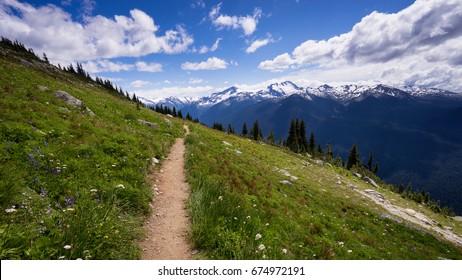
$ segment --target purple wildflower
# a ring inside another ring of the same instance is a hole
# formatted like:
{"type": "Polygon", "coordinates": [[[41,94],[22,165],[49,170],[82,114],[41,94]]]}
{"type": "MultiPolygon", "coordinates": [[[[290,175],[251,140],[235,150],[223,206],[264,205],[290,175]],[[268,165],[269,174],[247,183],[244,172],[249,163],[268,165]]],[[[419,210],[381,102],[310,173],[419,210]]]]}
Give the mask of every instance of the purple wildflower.
{"type": "Polygon", "coordinates": [[[29,162],[30,162],[34,165],[36,169],[40,169],[40,165],[33,155],[34,154],[28,154],[27,156],[29,160],[29,162]]]}
{"type": "Polygon", "coordinates": [[[42,188],[40,192],[40,196],[42,197],[46,197],[47,193],[46,189],[44,188],[42,188]]]}
{"type": "Polygon", "coordinates": [[[74,196],[68,197],[66,195],[65,200],[65,205],[69,207],[67,208],[71,208],[72,206],[75,202],[75,198],[74,196]]]}

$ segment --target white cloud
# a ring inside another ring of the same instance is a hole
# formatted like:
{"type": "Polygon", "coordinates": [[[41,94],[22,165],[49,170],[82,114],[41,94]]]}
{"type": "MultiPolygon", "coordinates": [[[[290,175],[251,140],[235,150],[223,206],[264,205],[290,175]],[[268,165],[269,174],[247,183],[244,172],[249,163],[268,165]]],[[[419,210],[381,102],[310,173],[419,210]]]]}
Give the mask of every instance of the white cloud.
{"type": "Polygon", "coordinates": [[[213,70],[226,69],[228,64],[225,60],[216,57],[212,57],[210,58],[209,58],[205,61],[197,63],[187,62],[183,63],[180,67],[184,70],[194,71],[201,70],[213,70]]]}
{"type": "Polygon", "coordinates": [[[197,1],[193,1],[193,3],[191,3],[191,7],[194,8],[198,8],[202,9],[205,8],[205,2],[203,0],[199,0],[197,1]]]}
{"type": "Polygon", "coordinates": [[[267,34],[267,38],[263,39],[258,39],[254,41],[247,47],[246,52],[249,53],[253,53],[258,49],[270,43],[275,42],[272,38],[271,34],[267,34]]]}
{"type": "Polygon", "coordinates": [[[133,81],[129,84],[132,84],[130,85],[136,88],[139,88],[144,86],[150,83],[147,81],[140,80],[136,80],[134,81],[133,81]]]}
{"type": "Polygon", "coordinates": [[[129,71],[133,70],[134,66],[130,64],[127,64],[119,62],[112,62],[108,60],[97,60],[95,61],[89,61],[82,64],[83,68],[88,72],[90,73],[111,72],[129,71]]]}
{"type": "Polygon", "coordinates": [[[158,89],[143,90],[139,90],[135,91],[135,95],[150,99],[157,99],[164,98],[172,96],[181,97],[195,97],[208,95],[216,91],[217,89],[211,86],[195,86],[197,87],[190,86],[185,87],[166,87],[158,89]]]}
{"type": "MultiPolygon", "coordinates": [[[[176,30],[168,30],[163,34],[158,34],[158,27],[150,16],[137,8],[130,11],[130,16],[117,15],[113,18],[109,18],[99,15],[85,17],[84,23],[80,23],[73,20],[70,14],[51,4],[37,7],[14,0],[0,1],[0,34],[11,39],[16,39],[40,53],[45,52],[52,62],[66,64],[72,61],[78,61],[113,58],[122,56],[129,57],[136,57],[153,53],[166,53],[170,54],[186,52],[194,40],[181,25],[176,26],[176,30]]],[[[87,1],[90,8],[93,1],[87,1]]]]}
{"type": "Polygon", "coordinates": [[[219,44],[222,39],[223,38],[218,38],[215,42],[210,48],[206,46],[205,45],[200,47],[200,48],[197,52],[201,54],[207,53],[209,52],[213,52],[217,50],[219,46],[219,44]]]}
{"type": "Polygon", "coordinates": [[[416,0],[414,4],[397,13],[389,14],[374,12],[364,18],[353,27],[351,31],[329,39],[320,41],[308,40],[295,48],[291,54],[287,53],[282,54],[271,60],[264,61],[259,64],[259,68],[275,72],[302,67],[309,67],[330,72],[334,69],[343,69],[347,74],[359,70],[365,79],[400,81],[407,84],[415,84],[427,86],[449,86],[454,90],[462,90],[462,55],[460,51],[462,47],[462,2],[458,0],[416,0]],[[373,74],[362,70],[369,69],[373,74]]]}
{"type": "Polygon", "coordinates": [[[220,15],[220,11],[222,3],[220,3],[212,8],[209,14],[209,18],[211,19],[213,24],[219,29],[226,28],[239,29],[239,28],[243,30],[245,35],[251,35],[256,29],[258,22],[259,18],[261,17],[262,13],[261,9],[255,7],[253,15],[239,16],[232,16],[221,14],[220,15]]]}
{"type": "Polygon", "coordinates": [[[144,72],[161,72],[162,70],[162,65],[158,63],[147,63],[143,61],[139,61],[135,63],[135,64],[137,71],[144,72]]]}
{"type": "Polygon", "coordinates": [[[205,83],[208,82],[204,80],[199,78],[190,78],[189,83],[190,84],[196,84],[205,83]]]}

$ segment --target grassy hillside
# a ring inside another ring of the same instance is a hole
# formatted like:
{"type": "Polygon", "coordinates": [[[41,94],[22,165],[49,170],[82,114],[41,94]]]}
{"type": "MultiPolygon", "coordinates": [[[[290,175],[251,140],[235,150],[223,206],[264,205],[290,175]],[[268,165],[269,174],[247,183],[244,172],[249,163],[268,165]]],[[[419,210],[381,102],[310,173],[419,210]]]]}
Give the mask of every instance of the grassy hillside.
{"type": "Polygon", "coordinates": [[[128,259],[139,258],[139,249],[134,241],[140,237],[143,217],[150,211],[151,190],[146,181],[147,173],[152,166],[152,158],[163,159],[175,137],[183,135],[181,125],[174,120],[168,123],[163,116],[141,107],[117,94],[112,94],[93,83],[84,82],[54,67],[23,56],[10,50],[0,49],[0,242],[0,259],[128,259]],[[57,90],[65,91],[84,102],[84,106],[77,107],[65,103],[55,96],[57,90]],[[158,130],[139,123],[138,119],[158,123],[158,130]],[[90,109],[95,115],[91,115],[85,108],[90,109]]]}
{"type": "MultiPolygon", "coordinates": [[[[419,227],[405,222],[399,222],[370,199],[361,195],[361,190],[373,188],[345,170],[320,163],[306,157],[294,154],[286,150],[208,129],[198,125],[190,126],[192,133],[187,138],[187,166],[192,193],[189,200],[192,222],[192,239],[196,247],[201,250],[201,257],[216,259],[441,259],[462,259],[462,248],[439,240],[419,227]],[[348,186],[357,186],[357,191],[348,186]]],[[[450,226],[460,234],[462,225],[448,217],[438,215],[411,201],[405,200],[390,191],[379,189],[393,203],[407,208],[418,209],[437,221],[439,227],[450,226]]]]}

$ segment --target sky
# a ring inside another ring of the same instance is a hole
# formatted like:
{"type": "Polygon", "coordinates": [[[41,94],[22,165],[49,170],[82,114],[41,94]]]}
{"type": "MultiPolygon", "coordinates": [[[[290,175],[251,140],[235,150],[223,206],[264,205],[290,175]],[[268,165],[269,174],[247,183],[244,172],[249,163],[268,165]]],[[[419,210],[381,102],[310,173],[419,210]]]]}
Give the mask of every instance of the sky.
{"type": "Polygon", "coordinates": [[[462,93],[462,0],[456,0],[353,0],[256,0],[210,1],[202,0],[182,1],[178,0],[110,1],[86,0],[0,0],[0,35],[21,42],[39,54],[45,53],[51,62],[62,66],[80,62],[91,75],[109,79],[127,91],[146,98],[155,99],[170,96],[187,97],[204,96],[234,86],[249,90],[264,88],[272,83],[289,80],[300,86],[307,86],[381,83],[395,86],[414,85],[441,88],[462,93]]]}

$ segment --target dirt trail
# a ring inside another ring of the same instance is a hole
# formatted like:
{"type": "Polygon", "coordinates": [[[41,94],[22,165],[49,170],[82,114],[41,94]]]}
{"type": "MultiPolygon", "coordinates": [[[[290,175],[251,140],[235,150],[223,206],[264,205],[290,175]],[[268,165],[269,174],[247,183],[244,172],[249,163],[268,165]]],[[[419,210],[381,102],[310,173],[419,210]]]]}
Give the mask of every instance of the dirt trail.
{"type": "MultiPolygon", "coordinates": [[[[183,138],[177,138],[170,151],[169,157],[164,162],[162,167],[159,172],[150,176],[151,184],[156,195],[152,203],[153,209],[153,214],[144,225],[147,231],[147,238],[140,245],[143,250],[142,260],[184,260],[191,259],[192,255],[192,250],[188,241],[188,234],[190,225],[185,204],[189,194],[189,187],[185,180],[184,159],[185,147],[183,138]]],[[[188,135],[189,131],[187,126],[183,127],[188,135]]]]}

